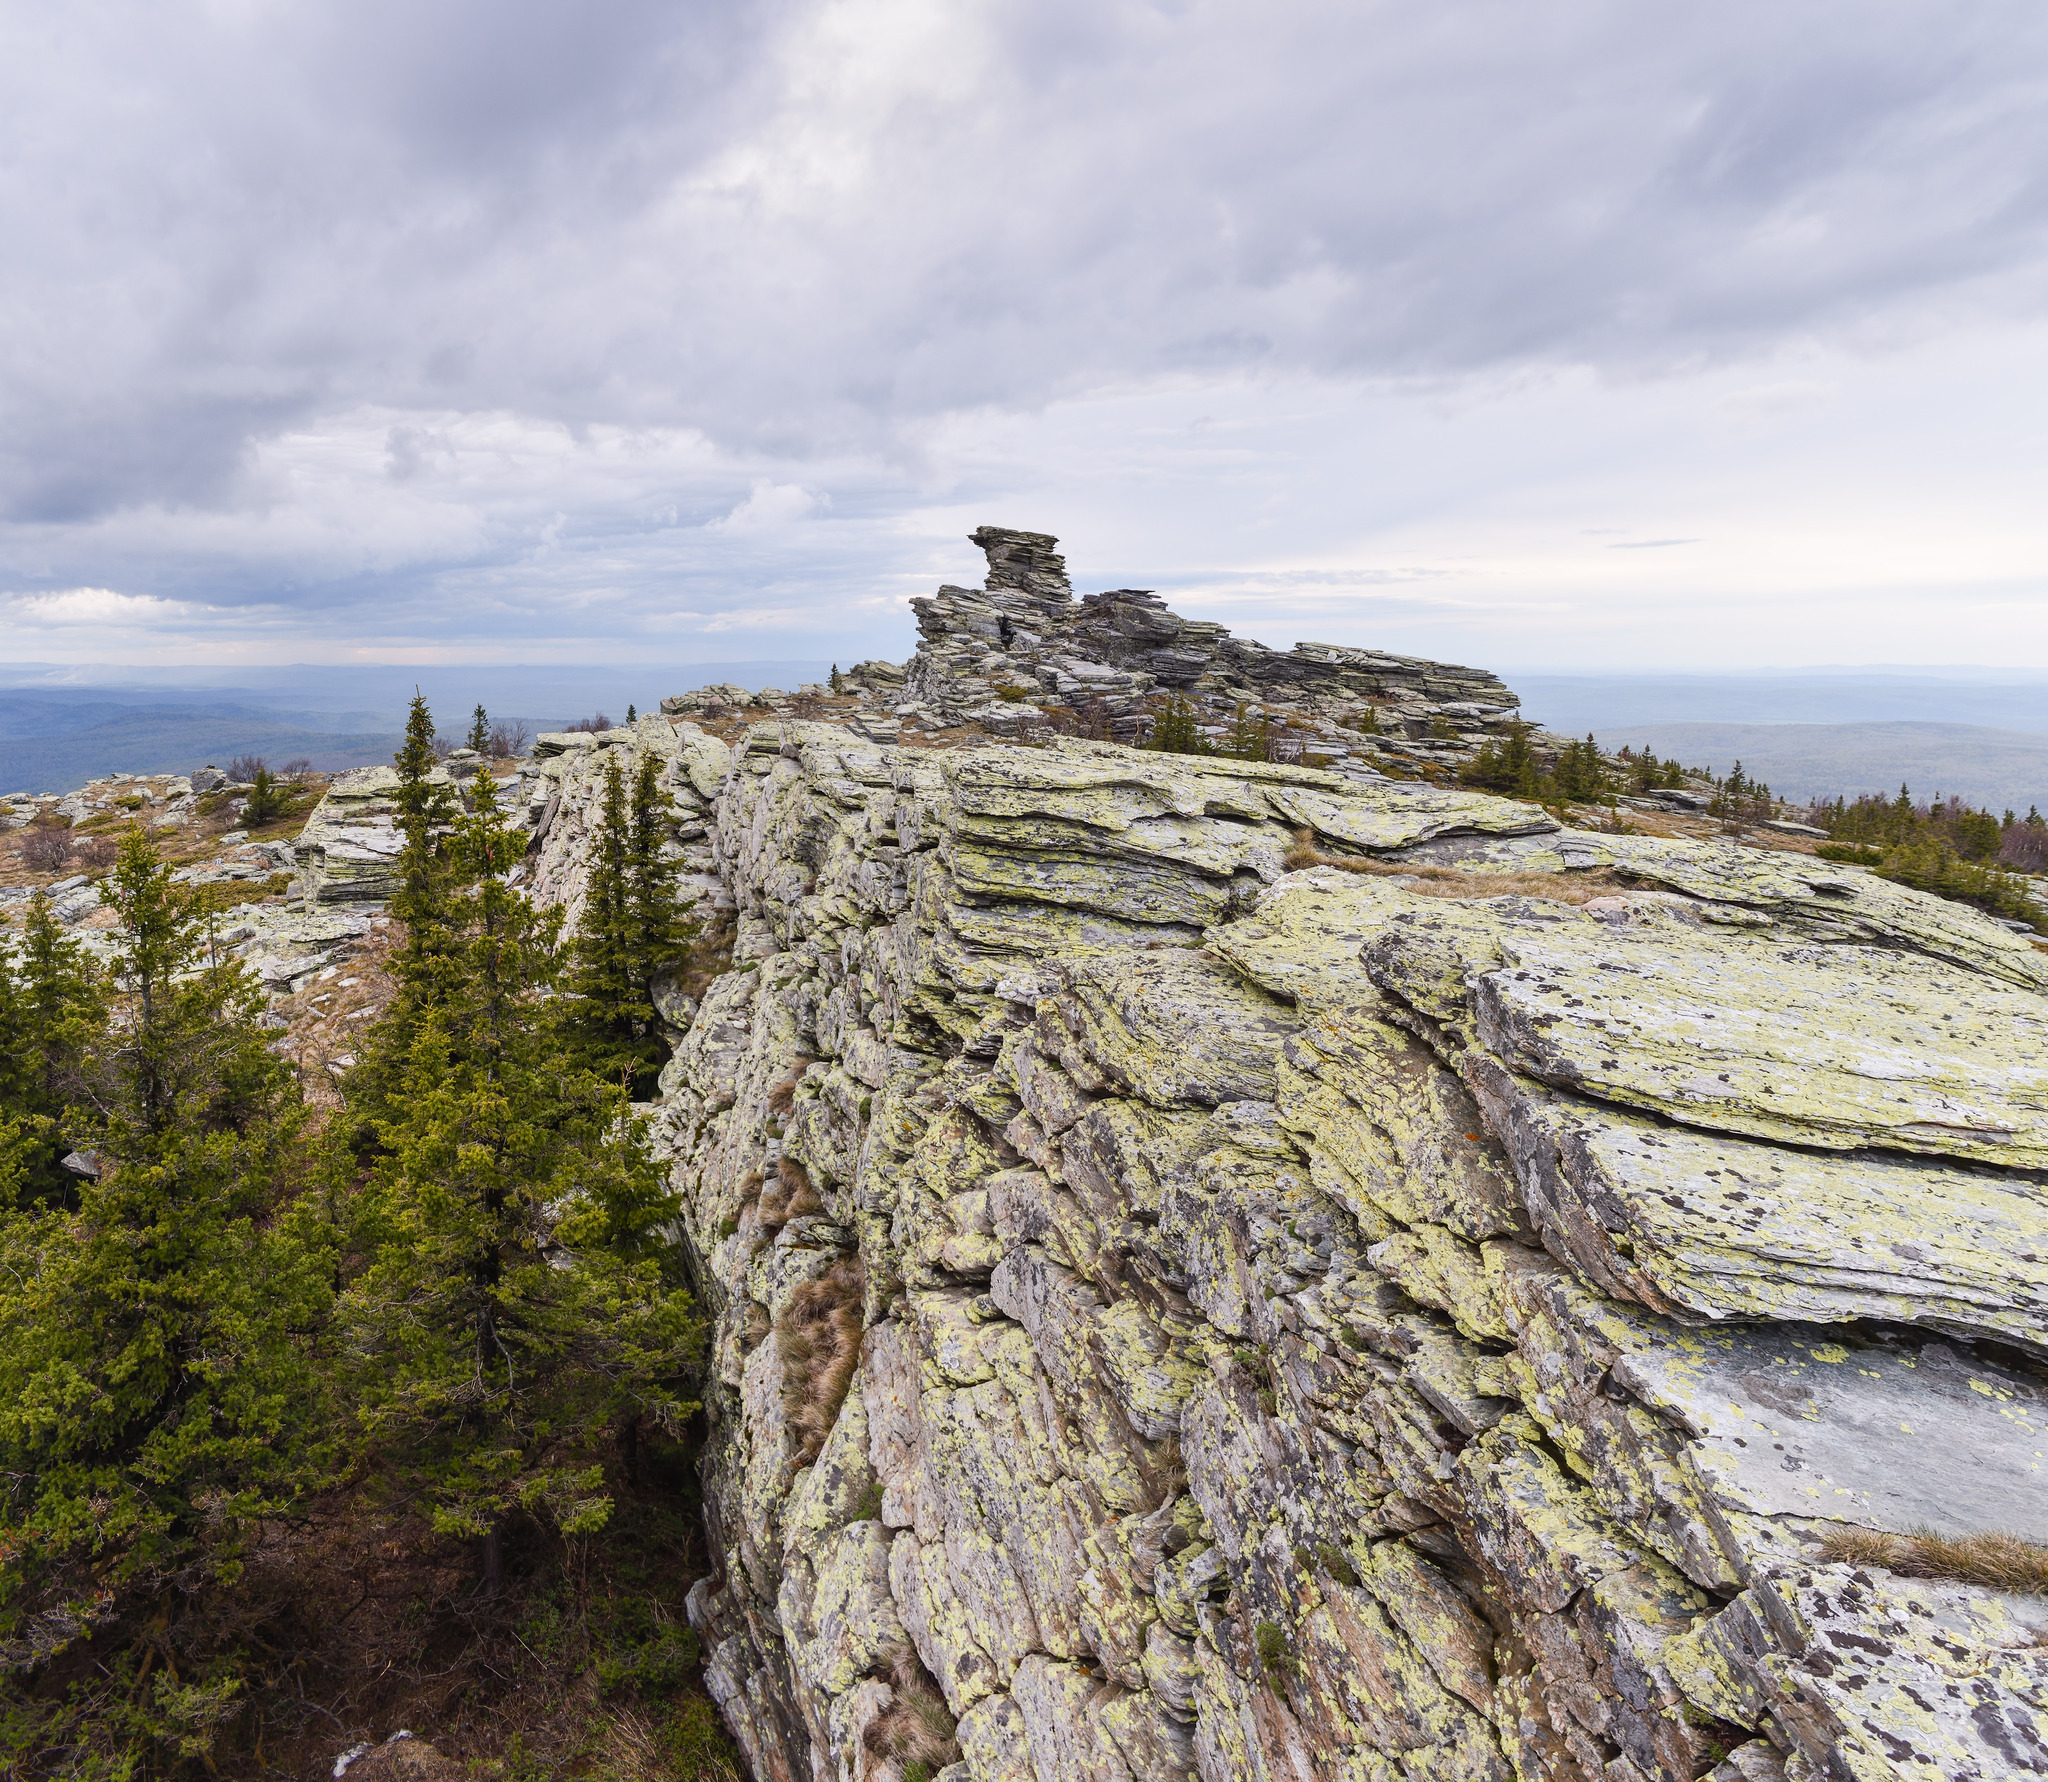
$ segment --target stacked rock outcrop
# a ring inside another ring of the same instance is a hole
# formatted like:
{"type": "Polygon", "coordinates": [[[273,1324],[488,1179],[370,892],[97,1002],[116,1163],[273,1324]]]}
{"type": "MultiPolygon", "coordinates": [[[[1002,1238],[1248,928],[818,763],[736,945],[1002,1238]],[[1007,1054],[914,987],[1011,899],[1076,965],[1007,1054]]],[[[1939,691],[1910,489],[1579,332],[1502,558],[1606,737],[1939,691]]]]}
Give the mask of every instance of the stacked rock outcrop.
{"type": "Polygon", "coordinates": [[[1406,776],[1455,767],[1517,717],[1517,697],[1489,672],[1364,649],[1304,642],[1283,653],[1233,635],[1221,624],[1184,619],[1150,590],[1118,589],[1075,598],[1054,536],[983,526],[971,536],[989,560],[984,589],[947,586],[911,602],[921,632],[918,649],[897,687],[886,664],[865,664],[841,681],[844,688],[940,727],[975,726],[1006,736],[1048,727],[1134,743],[1147,736],[1163,699],[1182,699],[1203,728],[1222,734],[1243,708],[1248,715],[1270,715],[1284,730],[1283,751],[1362,778],[1387,770],[1406,776]]]}
{"type": "MultiPolygon", "coordinates": [[[[715,1324],[705,1485],[716,1570],[691,1596],[716,1695],[761,1782],[943,1775],[948,1782],[1300,1779],[1979,1778],[2048,1770],[2048,1603],[1832,1557],[1857,1529],[2048,1538],[2040,1471],[2048,1444],[2048,960],[1988,919],[1849,869],[1722,844],[1567,831],[1535,808],[1457,790],[1072,740],[907,750],[825,723],[756,724],[733,742],[659,719],[550,758],[530,881],[551,899],[578,896],[582,822],[605,747],[659,753],[698,858],[737,920],[735,962],[690,1013],[649,1114],[685,1205],[684,1241],[715,1324]]],[[[992,613],[1061,612],[1050,540],[1004,536],[992,613]]]]}

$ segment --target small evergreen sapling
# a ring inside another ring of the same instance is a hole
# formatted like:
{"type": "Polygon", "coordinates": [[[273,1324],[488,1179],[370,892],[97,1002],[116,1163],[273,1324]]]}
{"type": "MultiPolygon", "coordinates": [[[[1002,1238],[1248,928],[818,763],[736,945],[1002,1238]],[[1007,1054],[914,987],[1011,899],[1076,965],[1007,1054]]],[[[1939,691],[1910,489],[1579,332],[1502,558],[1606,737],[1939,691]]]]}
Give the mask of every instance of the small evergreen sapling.
{"type": "Polygon", "coordinates": [[[490,745],[491,729],[484,705],[480,701],[474,708],[471,725],[466,741],[466,746],[480,755],[486,753],[490,745]]]}

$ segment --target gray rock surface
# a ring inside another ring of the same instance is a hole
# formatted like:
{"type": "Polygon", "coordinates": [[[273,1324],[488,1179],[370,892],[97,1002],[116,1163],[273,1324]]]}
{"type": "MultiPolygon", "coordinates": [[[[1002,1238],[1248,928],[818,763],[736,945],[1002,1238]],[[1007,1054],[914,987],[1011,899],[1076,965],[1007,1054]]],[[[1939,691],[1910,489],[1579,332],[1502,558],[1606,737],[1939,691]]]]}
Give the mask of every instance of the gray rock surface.
{"type": "MultiPolygon", "coordinates": [[[[2039,1775],[2048,1762],[2048,1605],[1826,1560],[1829,1529],[1996,1531],[2045,1540],[2047,1194],[2037,1162],[2042,955],[1987,920],[1881,882],[1732,847],[1577,834],[1507,801],[1288,767],[1146,755],[1095,742],[914,751],[827,723],[755,724],[735,745],[663,718],[631,734],[683,800],[693,867],[734,907],[736,966],[706,989],[648,1111],[688,1207],[683,1235],[716,1324],[706,1485],[716,1573],[691,1593],[712,1689],[758,1777],[887,1777],[892,1725],[931,1698],[956,1722],[953,1782],[1148,1778],[1950,1778],[2039,1775]],[[849,1376],[785,1358],[781,1330],[823,1293],[855,1309],[849,1376]],[[1436,864],[1437,879],[1285,868],[1296,827],[1330,850],[1436,864]],[[814,1184],[821,1210],[786,1220],[760,1193],[786,1161],[814,1184]],[[1487,875],[1511,872],[1523,895],[1486,897],[1487,875]]],[[[594,749],[533,764],[534,894],[574,903],[599,767],[594,749]]],[[[1050,540],[1002,541],[1003,598],[1057,606],[1050,540]]]]}
{"type": "MultiPolygon", "coordinates": [[[[1184,697],[1212,733],[1224,730],[1240,704],[1284,721],[1283,752],[1317,754],[1346,771],[1369,777],[1389,767],[1405,778],[1424,768],[1454,765],[1517,716],[1517,697],[1487,671],[1341,646],[1299,642],[1291,652],[1274,652],[1215,623],[1183,619],[1149,590],[1119,589],[1074,598],[1054,537],[983,526],[971,536],[990,564],[983,590],[947,586],[913,603],[921,638],[901,692],[936,724],[977,723],[1000,734],[1032,732],[1056,712],[1078,719],[1095,734],[1132,742],[1144,735],[1160,695],[1184,697]]],[[[860,690],[861,669],[848,679],[860,690]]]]}

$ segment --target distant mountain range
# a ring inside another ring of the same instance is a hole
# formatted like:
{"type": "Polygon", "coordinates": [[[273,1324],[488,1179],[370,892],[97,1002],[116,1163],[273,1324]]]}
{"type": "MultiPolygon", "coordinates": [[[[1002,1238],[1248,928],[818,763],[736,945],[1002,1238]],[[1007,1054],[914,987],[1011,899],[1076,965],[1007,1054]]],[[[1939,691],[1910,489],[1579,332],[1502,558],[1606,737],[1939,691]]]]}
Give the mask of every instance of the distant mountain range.
{"type": "Polygon", "coordinates": [[[1503,677],[1521,698],[1524,714],[1551,729],[1572,735],[1647,723],[1853,724],[1916,721],[2048,733],[2048,672],[1952,670],[1916,674],[1899,671],[1779,671],[1737,675],[1622,673],[1579,675],[1502,671],[1503,677]]]}
{"type": "MultiPolygon", "coordinates": [[[[62,791],[108,771],[177,772],[242,754],[264,755],[274,765],[300,756],[327,770],[390,758],[415,686],[427,696],[444,735],[460,734],[475,703],[538,732],[603,710],[619,721],[629,703],[652,709],[663,695],[714,682],[789,688],[826,678],[830,664],[806,660],[638,666],[293,666],[261,669],[116,667],[94,670],[31,664],[0,667],[0,791],[62,791]]],[[[1529,717],[1565,734],[1594,733],[1605,747],[1644,746],[1723,773],[1737,761],[1785,795],[1803,798],[1911,787],[1920,796],[1951,792],[1998,809],[2048,805],[2048,679],[1982,670],[1925,673],[1790,671],[1727,675],[1505,673],[1529,717]]]]}
{"type": "Polygon", "coordinates": [[[1738,761],[1747,775],[1766,781],[1778,795],[1802,800],[1874,793],[1893,794],[1905,783],[1919,799],[1952,794],[1997,811],[2048,805],[2048,734],[1952,723],[1901,721],[1833,724],[1649,723],[1592,729],[1602,748],[1648,747],[1661,756],[1726,774],[1738,761]]]}
{"type": "Polygon", "coordinates": [[[828,676],[831,664],[805,661],[717,663],[622,670],[574,665],[559,668],[426,666],[328,668],[300,665],[258,670],[112,668],[97,670],[23,663],[0,669],[0,792],[64,792],[106,772],[177,773],[242,755],[262,756],[273,766],[302,757],[323,771],[387,760],[397,747],[414,688],[426,695],[442,735],[463,735],[475,705],[482,702],[493,719],[523,721],[531,731],[554,729],[601,711],[621,722],[630,703],[653,710],[663,696],[715,682],[790,689],[828,676]]]}
{"type": "Polygon", "coordinates": [[[121,771],[139,774],[184,773],[206,763],[224,765],[238,755],[259,755],[274,767],[301,757],[323,772],[390,758],[403,738],[399,731],[350,732],[306,729],[286,722],[275,712],[230,705],[191,707],[110,706],[95,700],[86,709],[91,721],[58,731],[21,732],[22,711],[0,692],[0,791],[52,792],[68,790],[107,773],[121,771]]]}

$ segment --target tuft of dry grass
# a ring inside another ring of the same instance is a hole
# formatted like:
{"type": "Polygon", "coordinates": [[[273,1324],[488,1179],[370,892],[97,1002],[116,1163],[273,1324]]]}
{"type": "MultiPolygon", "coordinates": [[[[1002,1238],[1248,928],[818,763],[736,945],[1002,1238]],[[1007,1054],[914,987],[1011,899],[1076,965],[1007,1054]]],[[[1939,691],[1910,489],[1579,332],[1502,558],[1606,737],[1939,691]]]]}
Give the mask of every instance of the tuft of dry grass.
{"type": "Polygon", "coordinates": [[[845,1398],[858,1363],[862,1336],[866,1269],[858,1255],[840,1257],[821,1276],[796,1288],[774,1327],[783,1368],[782,1394],[786,1419],[799,1441],[799,1469],[816,1461],[845,1398]]]}
{"type": "Polygon", "coordinates": [[[766,1109],[769,1114],[778,1119],[786,1119],[793,1110],[796,1090],[812,1060],[799,1055],[792,1063],[787,1072],[769,1087],[766,1097],[766,1109]]]}
{"type": "Polygon", "coordinates": [[[930,1778],[960,1758],[955,1722],[936,1683],[907,1643],[891,1651],[887,1678],[893,1694],[890,1704],[870,1723],[862,1738],[870,1754],[894,1761],[906,1782],[930,1778]]]}
{"type": "Polygon", "coordinates": [[[785,1156],[778,1161],[775,1184],[762,1190],[760,1198],[760,1216],[762,1224],[769,1229],[778,1229],[794,1218],[823,1210],[823,1202],[802,1165],[794,1159],[785,1156]]]}
{"type": "Polygon", "coordinates": [[[1322,865],[1361,875],[1398,877],[1411,881],[1405,888],[1420,896],[1476,900],[1515,896],[1579,905],[1622,888],[1606,868],[1568,873],[1519,873],[1473,872],[1448,867],[1391,862],[1367,856],[1329,854],[1316,848],[1311,830],[1296,830],[1294,843],[1282,861],[1290,872],[1322,865]]]}
{"type": "Polygon", "coordinates": [[[2015,1593],[2048,1595],[2048,1546],[2002,1531],[1949,1537],[1924,1528],[1904,1534],[1845,1527],[1828,1533],[1822,1539],[1822,1554],[1828,1560],[1879,1567],[1907,1577],[1957,1581],[2015,1593]]]}

